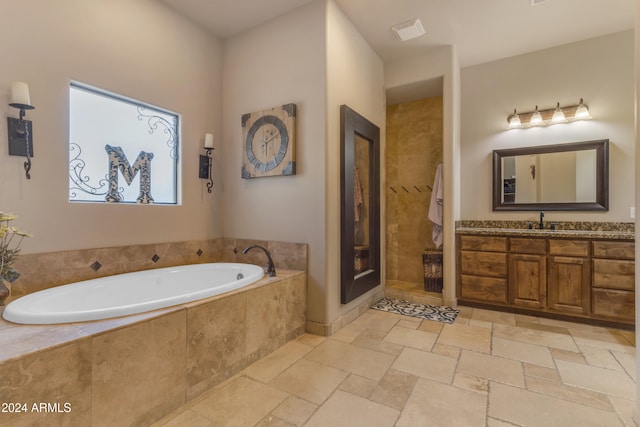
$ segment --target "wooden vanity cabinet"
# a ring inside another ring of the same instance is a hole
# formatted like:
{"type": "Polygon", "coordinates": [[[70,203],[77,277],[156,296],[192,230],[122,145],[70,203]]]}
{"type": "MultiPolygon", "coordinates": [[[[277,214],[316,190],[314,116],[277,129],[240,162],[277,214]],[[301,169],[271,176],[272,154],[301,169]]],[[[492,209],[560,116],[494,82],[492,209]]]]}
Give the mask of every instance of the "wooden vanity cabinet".
{"type": "Polygon", "coordinates": [[[527,313],[549,313],[576,318],[598,319],[623,324],[634,324],[635,314],[635,250],[633,241],[597,240],[593,239],[553,238],[548,236],[530,237],[471,235],[459,234],[457,238],[458,250],[457,263],[458,275],[457,296],[462,305],[466,302],[506,309],[520,309],[527,313]]]}
{"type": "Polygon", "coordinates": [[[633,322],[635,318],[635,251],[634,242],[620,242],[594,241],[592,264],[593,273],[592,292],[592,308],[594,315],[604,318],[633,322]]]}

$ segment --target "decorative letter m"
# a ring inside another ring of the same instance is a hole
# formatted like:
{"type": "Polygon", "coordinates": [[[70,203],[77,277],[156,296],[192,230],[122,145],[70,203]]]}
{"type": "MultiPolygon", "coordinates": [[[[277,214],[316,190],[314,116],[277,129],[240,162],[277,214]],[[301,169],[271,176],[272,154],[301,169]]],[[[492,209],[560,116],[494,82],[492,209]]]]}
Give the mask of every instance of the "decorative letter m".
{"type": "Polygon", "coordinates": [[[151,195],[151,185],[150,181],[151,169],[151,161],[154,157],[153,153],[149,153],[141,151],[133,165],[131,167],[128,160],[121,147],[113,147],[109,145],[105,145],[105,149],[108,154],[109,162],[109,190],[105,198],[106,202],[118,202],[122,201],[122,197],[118,192],[118,169],[129,186],[130,186],[138,171],[140,171],[140,192],[136,202],[140,204],[148,204],[153,203],[153,199],[151,195]]]}

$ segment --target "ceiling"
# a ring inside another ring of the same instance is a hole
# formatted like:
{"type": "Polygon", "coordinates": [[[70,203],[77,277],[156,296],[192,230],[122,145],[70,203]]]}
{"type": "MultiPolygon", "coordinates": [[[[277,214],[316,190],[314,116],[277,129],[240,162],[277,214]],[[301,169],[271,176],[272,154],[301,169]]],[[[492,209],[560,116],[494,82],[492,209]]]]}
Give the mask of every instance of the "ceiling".
{"type": "MultiPolygon", "coordinates": [[[[400,60],[446,45],[455,45],[460,66],[464,67],[634,28],[635,18],[635,0],[334,0],[385,63],[400,60]],[[420,18],[426,31],[425,35],[407,42],[397,41],[390,27],[415,18],[420,18]]],[[[303,0],[159,0],[206,28],[213,34],[223,39],[238,34],[312,1],[303,0]]]]}

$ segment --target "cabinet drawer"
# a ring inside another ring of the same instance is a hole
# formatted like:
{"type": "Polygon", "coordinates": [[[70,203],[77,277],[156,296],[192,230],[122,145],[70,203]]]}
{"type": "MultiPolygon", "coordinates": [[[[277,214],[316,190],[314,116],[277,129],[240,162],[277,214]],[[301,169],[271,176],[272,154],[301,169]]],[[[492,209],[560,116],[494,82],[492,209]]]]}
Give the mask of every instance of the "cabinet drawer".
{"type": "Polygon", "coordinates": [[[620,260],[598,259],[593,259],[593,287],[627,290],[635,290],[635,262],[631,260],[620,260]]]}
{"type": "Polygon", "coordinates": [[[617,290],[593,288],[593,312],[595,315],[629,321],[633,321],[635,317],[635,296],[634,292],[617,290]]]}
{"type": "Polygon", "coordinates": [[[480,236],[472,236],[462,235],[460,238],[460,248],[463,250],[492,251],[499,252],[505,252],[507,247],[507,239],[504,237],[480,236]]]}
{"type": "Polygon", "coordinates": [[[589,256],[589,242],[581,240],[561,240],[549,239],[549,253],[553,255],[565,255],[585,257],[589,256]]]}
{"type": "Polygon", "coordinates": [[[483,252],[465,251],[461,251],[461,273],[482,276],[497,277],[506,278],[507,272],[507,257],[506,253],[483,252]]]}
{"type": "Polygon", "coordinates": [[[510,238],[510,244],[511,252],[517,253],[530,254],[544,254],[546,251],[546,239],[518,238],[510,238]]]}
{"type": "Polygon", "coordinates": [[[603,258],[626,259],[635,260],[635,246],[634,242],[618,242],[596,241],[593,244],[593,257],[603,258]]]}
{"type": "Polygon", "coordinates": [[[460,297],[463,299],[470,299],[480,301],[507,303],[507,283],[506,279],[473,276],[467,275],[461,275],[461,282],[460,297]]]}

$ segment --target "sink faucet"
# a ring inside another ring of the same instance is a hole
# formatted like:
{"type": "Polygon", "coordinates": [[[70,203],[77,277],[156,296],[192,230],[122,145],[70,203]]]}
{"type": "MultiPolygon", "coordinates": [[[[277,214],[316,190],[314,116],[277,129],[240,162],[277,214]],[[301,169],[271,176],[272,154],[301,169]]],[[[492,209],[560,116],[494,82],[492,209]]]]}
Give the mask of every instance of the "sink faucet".
{"type": "Polygon", "coordinates": [[[539,229],[542,230],[544,229],[544,225],[543,221],[544,215],[544,211],[540,211],[539,229]]]}
{"type": "Polygon", "coordinates": [[[275,266],[270,253],[267,249],[261,246],[257,245],[253,245],[246,248],[242,251],[242,255],[247,253],[252,249],[257,248],[263,250],[266,255],[268,259],[267,272],[270,278],[271,277],[275,277],[276,275],[276,271],[275,266]]]}

